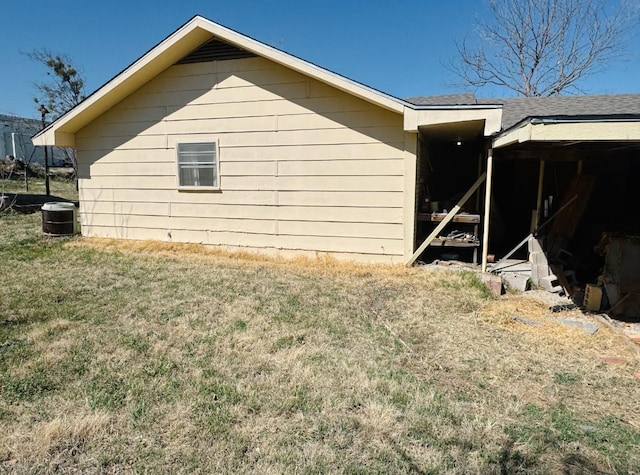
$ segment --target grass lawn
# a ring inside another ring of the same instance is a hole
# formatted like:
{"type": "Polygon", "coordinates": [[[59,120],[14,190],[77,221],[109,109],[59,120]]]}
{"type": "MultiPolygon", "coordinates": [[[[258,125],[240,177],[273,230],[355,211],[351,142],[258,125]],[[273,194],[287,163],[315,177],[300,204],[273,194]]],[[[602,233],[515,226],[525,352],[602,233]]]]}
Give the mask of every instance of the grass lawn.
{"type": "Polygon", "coordinates": [[[640,369],[637,351],[603,325],[594,336],[550,322],[540,326],[523,325],[507,317],[516,314],[532,317],[550,315],[546,307],[523,296],[492,300],[472,274],[335,263],[329,260],[271,260],[209,252],[200,247],[79,239],[53,239],[40,236],[40,215],[0,215],[0,472],[17,473],[473,473],[640,473],[640,381],[632,375],[640,369]],[[604,364],[598,355],[622,356],[626,364],[604,364]]]}
{"type": "MultiPolygon", "coordinates": [[[[20,193],[39,194],[44,195],[46,188],[44,178],[29,177],[29,190],[25,191],[24,179],[0,179],[0,195],[2,192],[9,193],[20,193]]],[[[55,177],[50,177],[50,194],[54,196],[61,197],[71,201],[78,201],[78,196],[75,181],[67,179],[55,177]]]]}

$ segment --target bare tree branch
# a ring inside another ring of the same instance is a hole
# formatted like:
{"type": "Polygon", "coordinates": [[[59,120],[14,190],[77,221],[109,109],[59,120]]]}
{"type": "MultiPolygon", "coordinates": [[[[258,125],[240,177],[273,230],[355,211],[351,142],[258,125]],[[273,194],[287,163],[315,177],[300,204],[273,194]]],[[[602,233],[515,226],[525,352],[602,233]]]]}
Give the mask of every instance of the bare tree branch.
{"type": "Polygon", "coordinates": [[[457,44],[458,57],[445,66],[457,76],[465,87],[479,88],[490,85],[498,86],[524,96],[546,96],[580,91],[579,83],[583,79],[602,70],[612,62],[624,59],[630,42],[636,36],[640,22],[640,2],[632,1],[620,4],[614,13],[607,9],[608,3],[604,0],[486,0],[491,18],[478,21],[475,38],[457,44]]]}
{"type": "MultiPolygon", "coordinates": [[[[41,48],[25,54],[34,61],[43,64],[47,69],[48,80],[36,83],[35,88],[38,94],[34,101],[44,105],[49,111],[53,121],[85,99],[85,78],[81,71],[74,67],[70,58],[65,55],[55,54],[45,48],[41,48]]],[[[63,148],[64,154],[73,167],[77,176],[77,166],[76,151],[71,148],[63,148]]]]}

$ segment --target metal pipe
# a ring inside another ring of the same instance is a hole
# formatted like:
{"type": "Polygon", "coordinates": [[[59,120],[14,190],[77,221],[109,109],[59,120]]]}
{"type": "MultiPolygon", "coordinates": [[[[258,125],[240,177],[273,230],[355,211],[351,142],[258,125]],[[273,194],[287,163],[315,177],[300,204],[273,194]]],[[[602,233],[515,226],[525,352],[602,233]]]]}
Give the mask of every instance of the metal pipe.
{"type": "Polygon", "coordinates": [[[15,142],[15,132],[12,132],[11,135],[12,144],[13,156],[14,160],[17,159],[16,145],[15,142]]]}

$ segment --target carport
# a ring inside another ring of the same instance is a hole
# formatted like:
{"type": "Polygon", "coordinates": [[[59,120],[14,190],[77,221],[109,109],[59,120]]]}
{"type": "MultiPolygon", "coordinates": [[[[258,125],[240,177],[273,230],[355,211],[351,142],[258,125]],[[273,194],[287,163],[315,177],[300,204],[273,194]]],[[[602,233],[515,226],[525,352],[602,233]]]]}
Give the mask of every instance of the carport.
{"type": "MultiPolygon", "coordinates": [[[[491,252],[499,256],[518,257],[531,262],[533,280],[536,285],[545,276],[542,267],[548,266],[550,279],[555,278],[569,295],[588,284],[604,289],[609,301],[601,304],[615,313],[630,317],[640,315],[640,260],[640,200],[640,114],[564,115],[528,116],[494,137],[487,155],[487,185],[485,191],[484,228],[482,270],[488,269],[487,255],[491,252]]],[[[592,96],[594,104],[600,96],[592,96]]]]}

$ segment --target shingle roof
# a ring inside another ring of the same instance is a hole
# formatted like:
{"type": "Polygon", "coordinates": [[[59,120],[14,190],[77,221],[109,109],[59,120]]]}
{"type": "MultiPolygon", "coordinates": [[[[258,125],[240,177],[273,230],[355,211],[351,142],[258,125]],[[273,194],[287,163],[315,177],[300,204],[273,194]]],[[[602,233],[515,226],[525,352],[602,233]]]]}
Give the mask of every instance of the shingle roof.
{"type": "Polygon", "coordinates": [[[408,102],[417,105],[440,106],[463,105],[468,105],[477,104],[477,103],[474,93],[463,93],[461,94],[453,94],[429,96],[413,97],[404,99],[408,102]]]}
{"type": "Polygon", "coordinates": [[[640,115],[640,94],[587,95],[578,96],[527,97],[495,99],[476,99],[473,94],[458,94],[454,95],[417,97],[405,99],[409,102],[418,105],[460,105],[503,104],[502,126],[503,130],[507,129],[528,117],[573,116],[605,116],[640,115]],[[444,102],[446,98],[451,98],[449,102],[444,102]]]}

